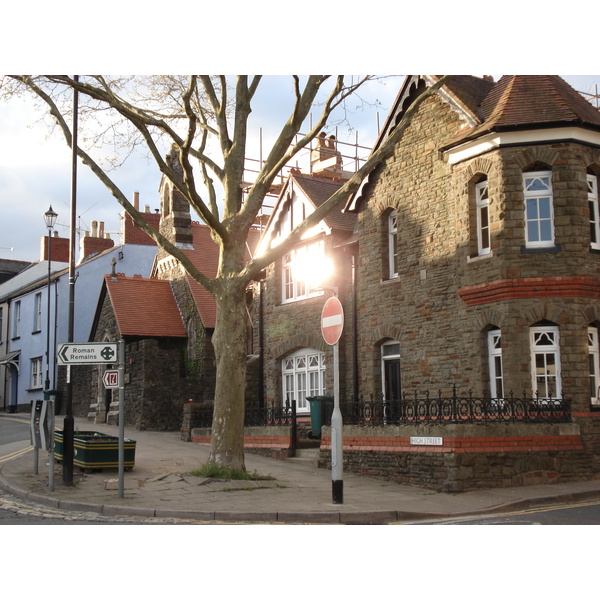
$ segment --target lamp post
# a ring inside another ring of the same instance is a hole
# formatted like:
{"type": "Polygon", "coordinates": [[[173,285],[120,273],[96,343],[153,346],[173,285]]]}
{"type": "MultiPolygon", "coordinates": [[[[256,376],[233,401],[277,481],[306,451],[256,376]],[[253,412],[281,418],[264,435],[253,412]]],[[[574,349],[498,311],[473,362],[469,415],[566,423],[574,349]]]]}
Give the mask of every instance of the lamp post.
{"type": "Polygon", "coordinates": [[[51,205],[48,210],[44,215],[45,223],[48,230],[48,248],[47,252],[48,264],[47,289],[47,310],[46,363],[46,367],[45,390],[49,390],[50,386],[49,370],[50,356],[50,318],[51,278],[51,247],[52,231],[56,222],[57,214],[53,210],[51,205]]]}
{"type": "MultiPolygon", "coordinates": [[[[49,367],[50,363],[50,343],[51,291],[51,246],[52,232],[58,215],[50,206],[48,211],[44,215],[45,224],[48,230],[48,256],[47,301],[47,324],[46,347],[46,366],[45,389],[48,394],[50,387],[49,367]]],[[[54,405],[51,401],[50,406],[50,428],[49,453],[49,477],[48,488],[50,492],[54,491],[54,405]]],[[[48,400],[50,400],[49,393],[48,400]]]]}

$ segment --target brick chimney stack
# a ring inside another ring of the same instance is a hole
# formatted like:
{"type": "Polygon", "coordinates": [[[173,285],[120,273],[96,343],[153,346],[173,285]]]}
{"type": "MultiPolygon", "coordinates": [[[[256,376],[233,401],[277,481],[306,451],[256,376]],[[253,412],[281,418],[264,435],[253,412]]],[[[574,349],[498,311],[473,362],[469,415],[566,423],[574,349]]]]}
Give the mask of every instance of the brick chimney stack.
{"type": "MultiPolygon", "coordinates": [[[[70,259],[69,247],[70,241],[68,238],[62,238],[58,237],[58,232],[54,231],[52,236],[51,245],[51,258],[52,262],[61,262],[68,263],[70,259]]],[[[40,261],[48,260],[48,236],[44,236],[41,238],[40,261]]]]}
{"type": "Polygon", "coordinates": [[[110,248],[114,247],[114,241],[110,239],[110,235],[104,233],[104,222],[91,221],[90,232],[85,232],[80,244],[80,262],[92,255],[102,252],[110,248]]]}

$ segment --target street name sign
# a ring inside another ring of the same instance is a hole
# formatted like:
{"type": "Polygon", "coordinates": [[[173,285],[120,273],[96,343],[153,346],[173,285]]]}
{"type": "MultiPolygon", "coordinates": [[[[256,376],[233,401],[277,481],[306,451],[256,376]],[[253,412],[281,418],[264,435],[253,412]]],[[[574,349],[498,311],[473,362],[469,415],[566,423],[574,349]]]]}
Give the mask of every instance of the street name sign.
{"type": "Polygon", "coordinates": [[[103,383],[106,389],[114,389],[119,388],[119,370],[106,370],[102,377],[103,383]]]}
{"type": "Polygon", "coordinates": [[[96,342],[98,343],[62,343],[58,345],[57,355],[59,364],[66,365],[106,364],[118,362],[117,353],[117,343],[96,342]]]}
{"type": "Polygon", "coordinates": [[[321,328],[323,337],[326,343],[330,345],[335,345],[339,340],[343,329],[344,321],[344,312],[341,304],[337,297],[331,297],[326,302],[322,310],[321,323],[321,328]]]}
{"type": "Polygon", "coordinates": [[[443,445],[443,437],[410,437],[410,445],[430,445],[439,446],[443,445]]]}

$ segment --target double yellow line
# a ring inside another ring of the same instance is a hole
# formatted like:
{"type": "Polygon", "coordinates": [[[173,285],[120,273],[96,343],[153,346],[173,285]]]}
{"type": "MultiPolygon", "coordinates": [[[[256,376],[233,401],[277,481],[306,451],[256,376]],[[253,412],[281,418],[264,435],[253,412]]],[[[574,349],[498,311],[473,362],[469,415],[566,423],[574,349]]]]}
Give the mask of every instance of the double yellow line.
{"type": "Polygon", "coordinates": [[[29,447],[19,450],[4,456],[0,457],[0,464],[12,460],[30,452],[33,450],[33,446],[29,446],[29,447]]]}

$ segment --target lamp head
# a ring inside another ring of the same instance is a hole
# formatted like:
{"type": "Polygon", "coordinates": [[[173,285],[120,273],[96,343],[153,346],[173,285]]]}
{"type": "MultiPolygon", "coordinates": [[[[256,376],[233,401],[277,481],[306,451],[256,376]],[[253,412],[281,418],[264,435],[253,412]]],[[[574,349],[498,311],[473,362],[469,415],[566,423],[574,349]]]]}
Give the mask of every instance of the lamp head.
{"type": "Polygon", "coordinates": [[[53,229],[54,226],[57,218],[57,213],[53,211],[53,210],[51,205],[48,210],[44,215],[45,224],[48,229],[53,229]]]}

